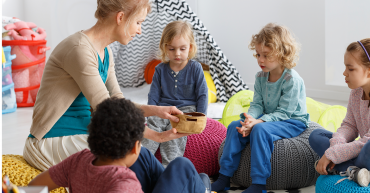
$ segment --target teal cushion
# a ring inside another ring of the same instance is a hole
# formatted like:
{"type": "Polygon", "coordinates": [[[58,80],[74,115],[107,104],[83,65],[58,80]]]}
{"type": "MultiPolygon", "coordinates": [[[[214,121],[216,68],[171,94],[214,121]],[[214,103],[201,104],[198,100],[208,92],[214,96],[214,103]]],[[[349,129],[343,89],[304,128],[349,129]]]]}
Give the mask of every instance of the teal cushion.
{"type": "Polygon", "coordinates": [[[321,175],[317,180],[315,190],[316,188],[316,193],[327,193],[331,192],[340,193],[370,193],[370,187],[362,187],[355,182],[347,179],[337,184],[335,183],[339,180],[346,177],[342,177],[339,175],[321,175]]]}

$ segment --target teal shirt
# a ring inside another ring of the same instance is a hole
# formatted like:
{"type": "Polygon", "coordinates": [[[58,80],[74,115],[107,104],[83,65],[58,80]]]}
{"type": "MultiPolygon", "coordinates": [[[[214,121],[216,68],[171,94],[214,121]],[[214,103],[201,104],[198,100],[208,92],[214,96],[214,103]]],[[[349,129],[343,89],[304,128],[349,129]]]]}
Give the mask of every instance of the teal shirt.
{"type": "MultiPolygon", "coordinates": [[[[260,119],[266,122],[277,121],[282,121],[290,119],[298,120],[302,122],[308,127],[309,121],[309,115],[307,112],[305,87],[303,79],[299,75],[295,70],[291,69],[285,69],[281,77],[275,82],[268,82],[269,72],[264,72],[262,71],[257,73],[254,88],[254,97],[247,114],[251,115],[253,118],[257,119],[261,115],[260,119]]],[[[243,119],[245,119],[243,113],[239,116],[243,119]]]]}
{"type": "MultiPolygon", "coordinates": [[[[74,135],[84,134],[88,134],[87,126],[90,124],[91,116],[90,108],[90,104],[82,92],[76,97],[76,98],[69,108],[67,110],[59,119],[50,130],[43,138],[47,138],[67,136],[74,135]]],[[[107,78],[108,71],[109,65],[109,56],[108,49],[106,48],[104,49],[105,55],[104,61],[102,62],[100,57],[98,54],[99,66],[98,70],[103,82],[105,83],[107,78]]],[[[34,136],[30,134],[29,137],[34,138],[34,136]]]]}

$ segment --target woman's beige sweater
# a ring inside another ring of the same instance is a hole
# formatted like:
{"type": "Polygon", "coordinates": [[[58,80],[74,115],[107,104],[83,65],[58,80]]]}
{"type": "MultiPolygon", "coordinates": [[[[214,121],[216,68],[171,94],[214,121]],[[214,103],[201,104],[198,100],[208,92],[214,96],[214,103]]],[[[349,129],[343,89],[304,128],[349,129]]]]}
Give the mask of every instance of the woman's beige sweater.
{"type": "MultiPolygon", "coordinates": [[[[113,55],[111,50],[108,46],[109,58],[109,66],[107,79],[105,85],[99,74],[98,67],[99,64],[97,52],[94,48],[88,37],[83,32],[77,32],[59,43],[51,54],[46,64],[34,108],[30,133],[40,141],[66,111],[81,91],[83,93],[93,109],[101,102],[105,99],[111,97],[116,97],[123,98],[123,95],[118,84],[115,73],[113,55]]],[[[137,103],[136,106],[141,107],[137,103]]]]}

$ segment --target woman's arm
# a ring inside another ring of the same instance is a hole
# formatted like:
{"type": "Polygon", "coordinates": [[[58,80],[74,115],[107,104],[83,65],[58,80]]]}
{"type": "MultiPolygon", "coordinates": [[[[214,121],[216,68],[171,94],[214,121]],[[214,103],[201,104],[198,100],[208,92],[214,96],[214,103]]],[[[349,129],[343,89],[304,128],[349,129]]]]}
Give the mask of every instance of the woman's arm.
{"type": "Polygon", "coordinates": [[[177,130],[174,128],[170,130],[162,132],[157,132],[147,127],[145,127],[144,135],[144,139],[145,138],[155,141],[159,143],[167,142],[168,141],[186,136],[190,135],[191,134],[181,133],[177,133],[177,130]]]}
{"type": "Polygon", "coordinates": [[[110,65],[108,71],[108,76],[105,84],[109,92],[109,96],[112,97],[122,98],[124,97],[121,90],[116,77],[115,69],[115,65],[113,57],[113,54],[111,50],[108,45],[108,51],[109,55],[110,65]]]}
{"type": "Polygon", "coordinates": [[[50,191],[54,189],[61,187],[57,185],[51,178],[49,172],[49,170],[46,170],[34,178],[28,185],[29,186],[48,186],[48,190],[50,191]]]}
{"type": "Polygon", "coordinates": [[[97,105],[103,101],[104,99],[109,98],[109,93],[107,89],[100,76],[98,68],[98,63],[95,51],[91,49],[85,45],[80,45],[72,48],[66,55],[61,63],[61,67],[73,78],[88,101],[93,109],[95,109],[97,105]]]}

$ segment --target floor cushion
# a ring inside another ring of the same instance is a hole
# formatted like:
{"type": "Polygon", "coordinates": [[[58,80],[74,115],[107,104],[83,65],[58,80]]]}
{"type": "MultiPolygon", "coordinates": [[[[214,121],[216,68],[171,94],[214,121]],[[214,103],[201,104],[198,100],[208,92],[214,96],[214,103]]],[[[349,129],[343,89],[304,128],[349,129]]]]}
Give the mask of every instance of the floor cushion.
{"type": "MultiPolygon", "coordinates": [[[[226,127],[219,122],[211,118],[207,118],[206,128],[204,130],[201,134],[195,134],[188,136],[187,141],[186,148],[184,153],[184,157],[188,158],[194,165],[198,173],[205,173],[211,176],[217,174],[219,170],[219,166],[217,156],[218,158],[218,153],[220,145],[226,136],[226,131],[227,131],[226,127]]],[[[158,149],[155,155],[157,159],[161,162],[162,160],[159,149],[158,149]]]]}
{"type": "MultiPolygon", "coordinates": [[[[308,128],[298,136],[293,138],[278,140],[274,142],[274,150],[271,158],[272,170],[272,174],[267,180],[267,189],[271,190],[292,189],[301,188],[314,185],[319,175],[314,168],[314,162],[320,158],[309,145],[308,138],[313,129],[322,128],[318,123],[311,122],[308,128]]],[[[250,166],[251,168],[250,160],[251,150],[249,144],[248,144],[241,154],[241,160],[238,168],[231,179],[233,183],[246,187],[249,187],[252,183],[250,175],[250,166]]],[[[220,145],[219,160],[223,151],[224,142],[220,145]]]]}

